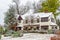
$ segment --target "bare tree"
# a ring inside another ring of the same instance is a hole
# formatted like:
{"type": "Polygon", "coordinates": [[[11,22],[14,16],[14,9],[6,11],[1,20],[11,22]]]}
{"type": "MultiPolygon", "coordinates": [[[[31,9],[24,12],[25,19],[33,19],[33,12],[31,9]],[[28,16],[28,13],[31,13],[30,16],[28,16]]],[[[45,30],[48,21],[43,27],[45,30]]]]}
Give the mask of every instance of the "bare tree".
{"type": "Polygon", "coordinates": [[[19,0],[13,0],[14,3],[15,1],[17,12],[19,15],[19,0]]]}
{"type": "Polygon", "coordinates": [[[23,6],[25,5],[19,6],[20,2],[19,0],[13,0],[13,1],[16,5],[15,4],[15,9],[17,14],[22,15],[24,14],[29,10],[29,6],[27,5],[23,6]]]}
{"type": "Polygon", "coordinates": [[[36,3],[34,1],[33,5],[34,13],[37,13],[39,9],[40,10],[42,8],[41,3],[43,2],[39,1],[40,2],[36,3]]]}
{"type": "Polygon", "coordinates": [[[20,15],[22,15],[26,13],[29,9],[29,6],[25,5],[26,6],[20,6],[19,11],[20,15]]]}

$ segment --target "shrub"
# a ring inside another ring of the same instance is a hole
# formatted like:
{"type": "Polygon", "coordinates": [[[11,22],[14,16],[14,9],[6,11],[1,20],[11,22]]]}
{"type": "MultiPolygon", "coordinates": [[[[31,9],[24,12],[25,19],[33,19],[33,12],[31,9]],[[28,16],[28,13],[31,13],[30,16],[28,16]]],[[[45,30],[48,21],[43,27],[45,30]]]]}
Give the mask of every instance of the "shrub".
{"type": "Polygon", "coordinates": [[[13,35],[9,32],[7,32],[3,35],[6,37],[13,35]]]}
{"type": "Polygon", "coordinates": [[[48,30],[48,34],[52,34],[54,32],[52,30],[48,30]]]}
{"type": "Polygon", "coordinates": [[[1,38],[1,33],[0,35],[0,40],[1,38]]]}
{"type": "Polygon", "coordinates": [[[22,37],[23,35],[23,33],[19,31],[14,31],[12,35],[12,37],[22,37]]]}
{"type": "Polygon", "coordinates": [[[2,29],[4,28],[0,27],[0,34],[2,34],[4,30],[2,29]]]}
{"type": "Polygon", "coordinates": [[[6,30],[5,29],[4,34],[5,37],[10,36],[12,35],[12,31],[8,30],[6,30]]]}

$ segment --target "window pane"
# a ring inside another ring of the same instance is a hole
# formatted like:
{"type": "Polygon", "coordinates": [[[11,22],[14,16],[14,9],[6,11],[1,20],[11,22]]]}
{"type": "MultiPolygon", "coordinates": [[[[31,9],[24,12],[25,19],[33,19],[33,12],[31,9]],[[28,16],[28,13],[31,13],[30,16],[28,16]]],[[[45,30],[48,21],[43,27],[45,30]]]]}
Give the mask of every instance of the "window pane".
{"type": "Polygon", "coordinates": [[[26,20],[26,23],[28,23],[28,20],[26,20]]]}
{"type": "Polygon", "coordinates": [[[51,18],[51,22],[54,22],[54,20],[55,19],[51,18]]]}
{"type": "Polygon", "coordinates": [[[39,23],[39,19],[37,19],[37,23],[39,23]]]}
{"type": "Polygon", "coordinates": [[[48,17],[43,17],[42,19],[41,17],[41,22],[48,22],[48,17]]]}
{"type": "Polygon", "coordinates": [[[31,23],[33,23],[33,19],[31,19],[31,23]]]}
{"type": "Polygon", "coordinates": [[[21,23],[21,20],[19,20],[19,23],[21,23]]]}
{"type": "Polygon", "coordinates": [[[54,28],[57,29],[57,27],[54,28]]]}
{"type": "Polygon", "coordinates": [[[44,30],[48,30],[48,26],[44,25],[46,26],[41,26],[41,29],[44,30]]]}

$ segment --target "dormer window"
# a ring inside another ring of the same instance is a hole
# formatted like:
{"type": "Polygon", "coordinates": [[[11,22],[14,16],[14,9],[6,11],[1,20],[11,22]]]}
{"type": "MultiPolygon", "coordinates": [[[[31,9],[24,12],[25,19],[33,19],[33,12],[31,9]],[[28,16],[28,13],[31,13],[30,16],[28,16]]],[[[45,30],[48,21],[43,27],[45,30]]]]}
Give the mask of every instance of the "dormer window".
{"type": "Polygon", "coordinates": [[[22,20],[22,17],[20,16],[19,15],[18,20],[22,20]]]}
{"type": "Polygon", "coordinates": [[[33,23],[33,19],[31,19],[31,23],[33,23]]]}
{"type": "Polygon", "coordinates": [[[28,23],[28,17],[25,17],[25,23],[28,23]]]}
{"type": "Polygon", "coordinates": [[[19,23],[21,23],[22,17],[20,15],[18,18],[19,23]]]}
{"type": "Polygon", "coordinates": [[[37,20],[37,23],[39,23],[39,17],[37,20]]]}
{"type": "Polygon", "coordinates": [[[48,22],[48,17],[42,17],[41,20],[41,22],[48,22]]]}
{"type": "Polygon", "coordinates": [[[54,22],[54,20],[55,19],[51,18],[51,22],[54,22]]]}
{"type": "Polygon", "coordinates": [[[26,23],[28,23],[28,20],[26,20],[26,23]]]}
{"type": "Polygon", "coordinates": [[[57,27],[54,28],[57,29],[57,27]]]}

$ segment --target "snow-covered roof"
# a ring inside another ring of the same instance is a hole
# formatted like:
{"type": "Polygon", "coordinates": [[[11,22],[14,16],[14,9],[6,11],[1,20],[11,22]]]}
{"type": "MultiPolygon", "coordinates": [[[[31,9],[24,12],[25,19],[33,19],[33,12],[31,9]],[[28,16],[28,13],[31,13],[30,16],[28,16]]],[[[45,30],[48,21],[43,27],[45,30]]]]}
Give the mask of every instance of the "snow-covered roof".
{"type": "Polygon", "coordinates": [[[33,15],[37,16],[42,17],[47,17],[51,15],[53,13],[36,13],[33,15]]]}
{"type": "Polygon", "coordinates": [[[17,25],[17,27],[24,27],[21,25],[17,25]]]}
{"type": "Polygon", "coordinates": [[[35,18],[39,16],[40,18],[43,17],[50,17],[48,16],[52,15],[52,13],[27,13],[24,15],[22,15],[22,18],[25,19],[25,17],[29,17],[28,18],[32,16],[35,18]]]}
{"type": "Polygon", "coordinates": [[[56,23],[50,22],[50,25],[58,25],[56,23]]]}

